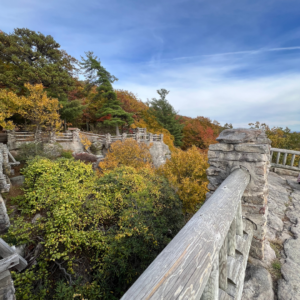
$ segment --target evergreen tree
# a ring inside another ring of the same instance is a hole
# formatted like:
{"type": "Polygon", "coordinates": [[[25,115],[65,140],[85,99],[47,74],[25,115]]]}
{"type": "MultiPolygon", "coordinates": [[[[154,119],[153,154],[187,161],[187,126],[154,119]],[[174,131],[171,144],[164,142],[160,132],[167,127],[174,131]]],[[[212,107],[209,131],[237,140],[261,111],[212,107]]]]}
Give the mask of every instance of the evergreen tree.
{"type": "Polygon", "coordinates": [[[46,89],[48,96],[60,98],[73,88],[74,84],[73,76],[76,71],[76,60],[70,56],[64,51],[59,49],[60,45],[50,35],[46,36],[39,32],[32,31],[24,28],[16,28],[12,34],[0,33],[0,78],[1,86],[12,89],[19,94],[29,93],[24,87],[24,83],[37,84],[42,84],[46,89]]]}
{"type": "Polygon", "coordinates": [[[82,113],[84,107],[79,100],[74,100],[70,101],[69,102],[67,98],[63,98],[60,102],[60,103],[62,106],[62,108],[60,110],[60,114],[61,118],[64,122],[64,127],[66,131],[66,123],[68,122],[72,122],[79,117],[82,113]]]}
{"type": "Polygon", "coordinates": [[[97,89],[97,93],[94,100],[97,101],[103,101],[103,104],[100,110],[95,114],[99,119],[97,120],[104,124],[110,126],[115,126],[117,135],[120,135],[119,130],[119,126],[126,124],[130,125],[134,121],[132,117],[133,114],[125,112],[121,107],[121,103],[117,99],[117,95],[113,89],[112,84],[117,78],[109,73],[101,64],[100,60],[98,60],[96,56],[93,55],[93,52],[86,52],[87,59],[82,58],[82,66],[85,70],[88,86],[91,87],[94,85],[98,85],[97,89]]]}
{"type": "Polygon", "coordinates": [[[154,97],[151,101],[147,101],[150,108],[149,111],[151,114],[155,116],[160,125],[166,129],[174,136],[175,140],[175,146],[181,146],[183,137],[182,132],[184,125],[182,125],[177,117],[177,113],[171,104],[167,101],[166,97],[169,92],[165,89],[161,89],[156,92],[160,95],[160,99],[155,99],[154,97]]]}

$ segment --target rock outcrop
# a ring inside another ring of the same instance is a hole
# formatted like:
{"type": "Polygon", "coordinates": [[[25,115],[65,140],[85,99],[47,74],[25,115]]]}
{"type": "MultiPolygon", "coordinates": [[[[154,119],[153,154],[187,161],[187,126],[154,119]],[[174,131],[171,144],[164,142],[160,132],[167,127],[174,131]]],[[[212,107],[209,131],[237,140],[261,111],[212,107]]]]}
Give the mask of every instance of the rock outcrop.
{"type": "Polygon", "coordinates": [[[267,227],[264,253],[264,259],[260,260],[250,259],[248,265],[246,274],[242,300],[258,299],[263,299],[270,300],[274,299],[283,300],[300,300],[300,223],[300,185],[296,183],[296,178],[291,176],[285,175],[284,172],[279,175],[271,171],[268,176],[269,193],[268,198],[268,208],[267,227]],[[277,290],[274,296],[269,289],[272,284],[271,278],[268,271],[272,272],[276,261],[279,275],[283,276],[276,282],[277,278],[273,278],[273,290],[277,290]],[[282,244],[283,250],[277,250],[277,258],[273,249],[270,245],[271,243],[274,247],[274,243],[282,244]]]}

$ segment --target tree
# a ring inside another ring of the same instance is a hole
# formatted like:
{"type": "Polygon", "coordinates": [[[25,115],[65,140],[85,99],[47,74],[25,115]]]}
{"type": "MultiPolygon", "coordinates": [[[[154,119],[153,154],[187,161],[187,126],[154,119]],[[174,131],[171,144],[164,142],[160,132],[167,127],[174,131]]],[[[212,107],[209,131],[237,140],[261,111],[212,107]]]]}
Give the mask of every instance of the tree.
{"type": "Polygon", "coordinates": [[[37,131],[43,127],[50,127],[51,129],[58,130],[61,125],[60,116],[58,112],[60,107],[58,99],[48,97],[46,92],[45,92],[42,84],[30,85],[32,84],[25,84],[25,88],[29,91],[29,96],[18,96],[12,92],[1,91],[2,94],[6,92],[6,98],[3,97],[0,99],[5,100],[5,104],[8,110],[12,114],[16,113],[20,115],[31,122],[31,126],[34,126],[37,131]]]}
{"type": "Polygon", "coordinates": [[[112,84],[117,78],[109,73],[101,64],[100,60],[95,55],[94,57],[93,52],[86,52],[86,59],[82,58],[82,62],[81,64],[85,71],[88,83],[88,86],[98,85],[97,89],[97,93],[94,98],[94,99],[99,101],[102,100],[103,104],[102,108],[95,114],[99,118],[97,121],[109,126],[115,126],[117,135],[120,135],[119,130],[119,126],[127,123],[129,125],[133,123],[132,114],[125,112],[121,107],[121,103],[117,100],[117,96],[115,92],[112,87],[112,84]]]}
{"type": "Polygon", "coordinates": [[[205,200],[205,196],[208,190],[207,188],[208,182],[206,175],[206,170],[208,167],[207,156],[196,147],[193,146],[186,151],[177,148],[172,154],[171,159],[169,160],[157,170],[157,173],[166,177],[172,186],[176,187],[178,196],[182,200],[184,213],[187,214],[188,218],[197,211],[205,200]]]}
{"type": "Polygon", "coordinates": [[[208,149],[209,145],[216,143],[216,138],[218,135],[220,130],[220,126],[211,122],[211,120],[207,118],[198,116],[197,118],[187,118],[184,124],[183,133],[184,134],[183,141],[182,149],[186,149],[191,147],[194,145],[201,149],[208,149]]]}
{"type": "Polygon", "coordinates": [[[67,97],[66,99],[65,97],[64,99],[60,101],[61,106],[60,113],[61,118],[64,122],[64,127],[66,131],[66,123],[68,122],[72,122],[82,114],[83,106],[80,100],[76,100],[68,101],[67,97]]]}
{"type": "Polygon", "coordinates": [[[16,106],[18,102],[18,98],[16,94],[12,92],[10,92],[4,89],[0,89],[0,126],[7,130],[10,130],[14,128],[14,126],[13,121],[7,119],[11,118],[16,110],[16,106]]]}
{"type": "Polygon", "coordinates": [[[24,85],[25,83],[36,84],[43,84],[49,96],[58,98],[65,94],[74,87],[74,81],[72,77],[76,72],[76,59],[70,56],[64,51],[59,49],[60,45],[50,35],[46,36],[39,32],[32,31],[24,28],[16,28],[13,33],[9,34],[4,33],[0,34],[0,62],[0,81],[5,87],[14,90],[19,96],[28,93],[24,85]]]}
{"type": "Polygon", "coordinates": [[[140,144],[136,141],[132,139],[127,139],[123,142],[117,141],[112,144],[110,150],[107,154],[104,160],[99,163],[99,166],[103,174],[104,174],[120,166],[128,166],[133,167],[137,170],[147,168],[151,168],[152,157],[149,151],[149,147],[144,143],[140,143],[140,144]]]}
{"type": "Polygon", "coordinates": [[[17,299],[43,300],[58,299],[79,299],[83,299],[106,300],[119,299],[184,225],[184,221],[181,206],[181,201],[165,178],[156,174],[149,168],[139,170],[129,167],[118,168],[100,178],[96,177],[92,169],[92,165],[70,159],[58,159],[53,161],[43,158],[36,158],[28,163],[24,170],[25,182],[23,187],[24,195],[17,198],[14,203],[22,213],[15,213],[10,216],[12,223],[7,234],[3,238],[17,246],[25,244],[25,252],[29,263],[26,269],[20,273],[12,272],[15,286],[17,299]],[[41,216],[36,222],[30,222],[37,213],[41,216]]]}
{"type": "Polygon", "coordinates": [[[150,108],[149,112],[156,117],[157,121],[174,136],[175,140],[175,146],[181,146],[183,137],[182,132],[183,127],[184,127],[176,117],[177,113],[170,103],[167,101],[166,97],[169,92],[165,89],[161,89],[156,92],[160,95],[160,99],[155,99],[154,97],[151,101],[147,101],[150,108]]]}

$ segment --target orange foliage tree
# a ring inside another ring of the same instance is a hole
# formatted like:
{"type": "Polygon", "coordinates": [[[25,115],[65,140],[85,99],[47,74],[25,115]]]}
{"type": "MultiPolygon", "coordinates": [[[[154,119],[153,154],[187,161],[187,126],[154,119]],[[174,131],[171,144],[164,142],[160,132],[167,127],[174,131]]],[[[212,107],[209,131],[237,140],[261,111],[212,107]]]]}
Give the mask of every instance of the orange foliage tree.
{"type": "Polygon", "coordinates": [[[216,139],[220,131],[220,126],[213,123],[210,119],[203,117],[198,117],[193,119],[191,118],[185,118],[185,126],[183,130],[184,137],[183,140],[183,144],[182,149],[186,149],[191,147],[194,145],[201,149],[207,149],[210,144],[216,143],[216,139]]]}
{"type": "Polygon", "coordinates": [[[131,128],[146,128],[148,132],[155,134],[164,134],[164,143],[169,146],[170,152],[175,150],[174,142],[174,138],[167,129],[163,128],[158,122],[155,117],[148,113],[149,107],[139,99],[131,92],[122,90],[116,90],[118,100],[121,102],[121,106],[125,111],[136,114],[133,116],[134,120],[134,124],[131,125],[131,128]]]}
{"type": "Polygon", "coordinates": [[[185,151],[176,148],[171,157],[164,165],[157,169],[158,174],[165,176],[169,181],[171,185],[175,187],[179,196],[183,203],[183,210],[189,217],[196,212],[205,200],[205,196],[208,190],[207,188],[208,182],[206,175],[206,170],[208,167],[207,155],[194,146],[185,151]]]}
{"type": "Polygon", "coordinates": [[[117,141],[111,144],[110,150],[108,152],[104,160],[99,163],[99,166],[102,174],[109,172],[119,166],[128,166],[133,167],[138,170],[145,168],[151,168],[152,164],[151,165],[152,159],[149,150],[150,147],[143,143],[139,143],[132,139],[127,139],[124,141],[117,141]]]}

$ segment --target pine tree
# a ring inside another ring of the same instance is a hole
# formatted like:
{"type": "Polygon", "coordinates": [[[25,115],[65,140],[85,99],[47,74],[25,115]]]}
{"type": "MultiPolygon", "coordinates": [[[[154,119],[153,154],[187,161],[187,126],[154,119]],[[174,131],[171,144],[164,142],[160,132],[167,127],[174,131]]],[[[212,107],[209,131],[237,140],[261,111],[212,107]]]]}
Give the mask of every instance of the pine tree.
{"type": "Polygon", "coordinates": [[[183,137],[182,132],[184,125],[182,125],[177,117],[177,113],[173,107],[166,98],[169,92],[165,89],[161,89],[156,92],[160,95],[160,99],[153,98],[151,101],[147,101],[150,108],[149,111],[151,114],[155,116],[160,125],[166,129],[174,136],[175,140],[175,146],[181,146],[183,137]]]}
{"type": "Polygon", "coordinates": [[[63,98],[60,102],[61,106],[60,113],[61,118],[64,122],[64,127],[66,131],[66,123],[68,122],[72,122],[76,119],[82,114],[84,106],[83,106],[79,100],[74,100],[70,101],[69,102],[67,98],[63,98]]]}
{"type": "Polygon", "coordinates": [[[93,55],[93,52],[86,52],[87,59],[82,58],[82,66],[85,70],[88,86],[91,87],[94,85],[99,85],[97,88],[97,93],[94,100],[97,101],[103,101],[103,105],[99,111],[95,115],[100,119],[96,120],[106,125],[111,126],[115,126],[117,135],[120,135],[119,130],[119,126],[126,124],[131,125],[134,121],[132,117],[133,114],[125,112],[122,108],[120,103],[117,99],[117,95],[113,89],[112,84],[117,78],[109,73],[101,64],[100,60],[98,60],[96,56],[93,55]]]}
{"type": "Polygon", "coordinates": [[[76,65],[77,61],[62,50],[60,50],[60,46],[50,35],[46,36],[39,32],[32,31],[24,28],[16,28],[12,34],[0,33],[0,79],[1,85],[22,95],[29,92],[24,86],[25,83],[36,84],[42,84],[46,89],[48,96],[59,98],[64,95],[74,87],[74,81],[73,76],[76,71],[76,65]]]}

